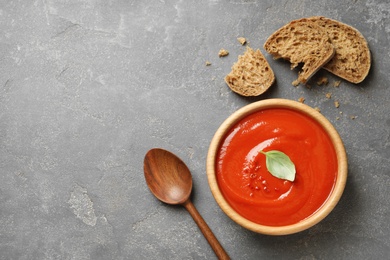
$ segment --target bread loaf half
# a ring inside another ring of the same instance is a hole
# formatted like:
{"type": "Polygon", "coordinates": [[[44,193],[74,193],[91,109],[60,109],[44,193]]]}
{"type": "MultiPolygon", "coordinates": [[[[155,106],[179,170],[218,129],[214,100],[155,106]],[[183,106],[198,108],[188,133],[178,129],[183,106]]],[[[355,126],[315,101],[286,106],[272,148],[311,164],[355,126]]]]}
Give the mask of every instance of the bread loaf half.
{"type": "Polygon", "coordinates": [[[276,59],[283,58],[291,62],[291,67],[292,69],[303,63],[302,69],[299,73],[296,83],[305,83],[323,66],[332,58],[335,52],[333,45],[332,45],[325,29],[312,20],[305,18],[294,20],[279,29],[268,38],[264,45],[265,50],[272,55],[276,59]]]}
{"type": "Polygon", "coordinates": [[[335,20],[319,16],[307,18],[311,21],[325,29],[331,41],[335,48],[335,54],[329,62],[323,66],[323,68],[336,75],[344,79],[353,83],[359,83],[364,80],[370,70],[371,62],[371,56],[367,41],[361,33],[356,29],[350,26],[335,20]]]}
{"type": "Polygon", "coordinates": [[[244,54],[239,56],[237,61],[232,67],[232,71],[225,77],[225,81],[232,91],[244,96],[257,96],[265,92],[275,81],[275,77],[273,72],[267,61],[259,49],[255,51],[248,46],[244,54]]]}

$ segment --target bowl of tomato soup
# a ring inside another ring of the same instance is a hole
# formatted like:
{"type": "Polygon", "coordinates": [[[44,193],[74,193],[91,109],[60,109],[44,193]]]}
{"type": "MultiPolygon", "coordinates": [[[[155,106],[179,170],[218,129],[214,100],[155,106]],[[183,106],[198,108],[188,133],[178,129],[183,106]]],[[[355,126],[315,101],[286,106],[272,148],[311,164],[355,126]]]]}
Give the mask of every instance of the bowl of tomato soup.
{"type": "Polygon", "coordinates": [[[337,204],[343,192],[347,177],[347,157],[343,143],[338,133],[329,121],[318,111],[302,103],[284,99],[269,99],[250,104],[240,109],[227,118],[217,130],[210,144],[207,159],[207,175],[210,188],[216,201],[223,211],[234,221],[240,225],[254,232],[271,235],[284,235],[296,233],[312,227],[326,217],[337,204]],[[267,163],[266,151],[279,151],[287,155],[295,167],[295,176],[292,181],[276,177],[270,173],[267,163]]]}

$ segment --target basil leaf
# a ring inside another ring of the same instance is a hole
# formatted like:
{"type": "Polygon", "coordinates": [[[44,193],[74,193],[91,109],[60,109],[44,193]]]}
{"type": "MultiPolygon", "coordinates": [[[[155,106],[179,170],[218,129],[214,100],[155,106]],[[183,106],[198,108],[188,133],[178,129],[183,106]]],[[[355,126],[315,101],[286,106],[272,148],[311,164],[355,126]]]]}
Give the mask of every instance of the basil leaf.
{"type": "Polygon", "coordinates": [[[296,169],[294,164],[288,156],[284,153],[276,150],[266,152],[260,151],[262,153],[266,156],[266,165],[269,172],[274,176],[278,178],[293,181],[295,180],[296,169]]]}

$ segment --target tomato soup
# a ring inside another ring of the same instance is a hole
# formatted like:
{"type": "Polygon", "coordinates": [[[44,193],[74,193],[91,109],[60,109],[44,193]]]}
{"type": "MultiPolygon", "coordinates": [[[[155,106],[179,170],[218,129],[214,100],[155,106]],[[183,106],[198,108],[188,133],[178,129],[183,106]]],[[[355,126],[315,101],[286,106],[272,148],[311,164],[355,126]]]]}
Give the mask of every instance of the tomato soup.
{"type": "Polygon", "coordinates": [[[224,197],[232,208],[238,213],[250,221],[267,226],[281,226],[295,224],[307,218],[317,211],[326,201],[335,185],[338,168],[336,152],[329,136],[315,120],[299,112],[284,108],[269,108],[254,113],[247,116],[232,127],[222,141],[216,159],[216,174],[219,187],[224,197]],[[277,150],[287,154],[295,165],[296,175],[293,182],[276,178],[267,171],[265,155],[259,151],[277,150]]]}

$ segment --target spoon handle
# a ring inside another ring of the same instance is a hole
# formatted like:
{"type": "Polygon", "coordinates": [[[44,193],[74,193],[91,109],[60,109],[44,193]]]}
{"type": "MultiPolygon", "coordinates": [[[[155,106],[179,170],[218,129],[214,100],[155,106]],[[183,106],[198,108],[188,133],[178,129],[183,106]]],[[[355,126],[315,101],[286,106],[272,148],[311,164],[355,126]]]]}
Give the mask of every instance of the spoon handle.
{"type": "Polygon", "coordinates": [[[194,220],[200,229],[214,251],[218,259],[230,259],[230,258],[215,236],[212,231],[199,213],[193,204],[190,200],[187,200],[183,205],[191,215],[194,220]]]}

